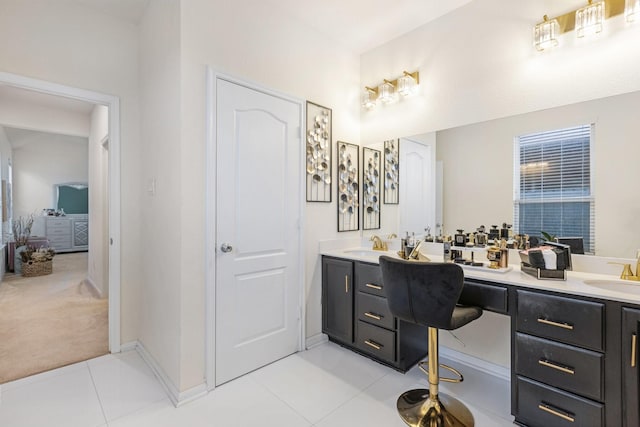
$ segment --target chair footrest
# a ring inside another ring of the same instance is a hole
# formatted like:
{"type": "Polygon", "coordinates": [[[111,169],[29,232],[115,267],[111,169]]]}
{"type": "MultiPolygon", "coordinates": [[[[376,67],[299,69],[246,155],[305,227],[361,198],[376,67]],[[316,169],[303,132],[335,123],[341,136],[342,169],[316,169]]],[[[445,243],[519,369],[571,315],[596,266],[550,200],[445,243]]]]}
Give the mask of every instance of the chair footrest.
{"type": "MultiPolygon", "coordinates": [[[[459,383],[464,381],[464,377],[459,371],[452,367],[444,364],[439,364],[439,367],[448,370],[458,377],[457,378],[439,377],[438,380],[444,382],[455,383],[459,383]]],[[[423,371],[429,378],[428,363],[428,357],[427,360],[422,361],[418,363],[419,369],[423,371]],[[424,367],[427,366],[427,368],[424,367]]]]}

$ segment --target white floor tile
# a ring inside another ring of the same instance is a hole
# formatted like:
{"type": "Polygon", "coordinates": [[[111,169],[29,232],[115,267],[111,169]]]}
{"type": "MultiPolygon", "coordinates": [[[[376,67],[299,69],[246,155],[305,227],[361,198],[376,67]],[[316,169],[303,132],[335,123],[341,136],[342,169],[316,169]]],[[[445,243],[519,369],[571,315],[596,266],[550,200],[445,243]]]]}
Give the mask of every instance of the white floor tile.
{"type": "Polygon", "coordinates": [[[95,383],[96,389],[106,417],[107,421],[111,421],[144,408],[167,397],[161,385],[151,370],[136,351],[129,352],[89,361],[88,366],[95,383]]]}
{"type": "Polygon", "coordinates": [[[3,386],[0,408],[0,426],[23,427],[44,426],[85,427],[95,427],[104,425],[106,421],[99,402],[90,373],[86,367],[83,369],[76,369],[35,382],[7,390],[3,386]]]}
{"type": "Polygon", "coordinates": [[[361,391],[386,374],[389,369],[381,365],[332,343],[327,343],[304,352],[293,355],[251,373],[250,377],[267,388],[312,423],[315,423],[355,396],[361,391]]]}
{"type": "MultiPolygon", "coordinates": [[[[3,386],[0,404],[0,426],[23,427],[47,426],[82,427],[243,427],[253,425],[269,427],[348,427],[354,426],[381,427],[405,427],[396,410],[397,397],[403,392],[411,389],[428,387],[426,376],[416,368],[402,374],[332,343],[326,343],[307,351],[296,354],[218,387],[206,396],[177,408],[172,405],[150,369],[135,351],[101,357],[81,364],[3,386]]],[[[441,384],[441,390],[463,401],[473,413],[477,427],[511,427],[509,382],[468,367],[456,366],[464,373],[465,381],[461,384],[441,384]]]]}

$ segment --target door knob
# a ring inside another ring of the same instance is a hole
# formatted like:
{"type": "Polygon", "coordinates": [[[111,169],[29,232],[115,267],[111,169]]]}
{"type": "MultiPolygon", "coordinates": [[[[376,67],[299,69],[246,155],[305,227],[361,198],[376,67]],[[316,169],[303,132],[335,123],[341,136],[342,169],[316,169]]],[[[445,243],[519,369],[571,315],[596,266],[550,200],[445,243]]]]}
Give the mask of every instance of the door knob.
{"type": "Polygon", "coordinates": [[[231,245],[227,243],[223,243],[220,248],[220,250],[224,253],[226,253],[231,252],[233,248],[232,245],[231,245]]]}

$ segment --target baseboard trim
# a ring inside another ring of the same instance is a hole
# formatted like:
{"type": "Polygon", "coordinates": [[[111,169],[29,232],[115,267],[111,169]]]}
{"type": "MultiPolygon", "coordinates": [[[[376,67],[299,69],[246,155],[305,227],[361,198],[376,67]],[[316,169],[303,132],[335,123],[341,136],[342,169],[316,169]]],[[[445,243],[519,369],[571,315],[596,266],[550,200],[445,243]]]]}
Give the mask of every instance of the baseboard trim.
{"type": "Polygon", "coordinates": [[[145,362],[151,369],[160,382],[167,395],[175,407],[181,406],[187,403],[204,396],[207,394],[207,388],[205,383],[184,391],[180,392],[171,379],[166,375],[164,371],[150,354],[142,343],[138,341],[124,344],[121,347],[122,351],[136,350],[145,362]]]}
{"type": "Polygon", "coordinates": [[[511,378],[511,373],[510,369],[461,352],[440,345],[439,351],[440,357],[448,359],[471,367],[480,371],[484,372],[509,382],[511,378]]]}
{"type": "Polygon", "coordinates": [[[328,337],[326,334],[320,333],[313,336],[307,338],[305,342],[305,347],[307,350],[317,346],[323,344],[328,341],[328,337]]]}
{"type": "Polygon", "coordinates": [[[104,297],[102,292],[93,281],[92,279],[88,277],[84,279],[84,281],[87,285],[94,296],[100,299],[104,297]]]}

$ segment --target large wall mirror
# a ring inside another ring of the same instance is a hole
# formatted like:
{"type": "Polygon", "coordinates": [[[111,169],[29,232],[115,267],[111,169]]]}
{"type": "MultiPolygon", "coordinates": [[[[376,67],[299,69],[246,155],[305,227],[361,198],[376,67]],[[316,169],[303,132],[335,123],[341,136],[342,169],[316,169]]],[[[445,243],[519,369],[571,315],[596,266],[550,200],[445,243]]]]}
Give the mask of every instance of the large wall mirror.
{"type": "MultiPolygon", "coordinates": [[[[640,91],[624,94],[443,130],[428,134],[408,137],[413,140],[434,138],[436,166],[442,165],[442,195],[434,194],[434,209],[424,212],[424,218],[433,217],[441,208],[444,232],[451,235],[458,227],[471,232],[479,226],[514,222],[514,138],[521,135],[593,123],[593,134],[591,166],[593,170],[593,196],[595,200],[595,256],[634,258],[640,246],[640,133],[637,112],[640,105],[640,91]]],[[[416,205],[408,202],[416,198],[401,196],[399,206],[383,205],[383,217],[389,219],[381,228],[396,231],[404,210],[411,210],[414,215],[419,215],[416,205]]]]}

